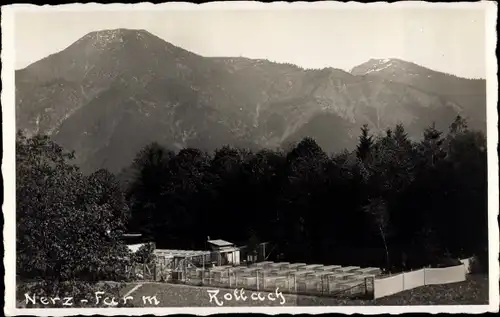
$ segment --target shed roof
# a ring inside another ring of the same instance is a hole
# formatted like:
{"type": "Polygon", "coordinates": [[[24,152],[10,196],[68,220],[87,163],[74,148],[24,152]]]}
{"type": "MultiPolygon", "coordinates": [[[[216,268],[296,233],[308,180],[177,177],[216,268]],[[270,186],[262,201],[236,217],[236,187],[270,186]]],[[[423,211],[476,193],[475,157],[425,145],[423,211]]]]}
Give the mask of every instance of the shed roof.
{"type": "Polygon", "coordinates": [[[140,237],[143,235],[139,233],[125,233],[121,235],[124,237],[140,237]]]}
{"type": "Polygon", "coordinates": [[[211,255],[210,251],[189,250],[185,250],[165,249],[157,249],[153,252],[158,256],[173,257],[185,257],[196,256],[211,255]]]}
{"type": "Polygon", "coordinates": [[[209,240],[208,243],[219,247],[229,246],[233,246],[234,244],[230,242],[221,239],[217,239],[215,240],[209,240]]]}
{"type": "Polygon", "coordinates": [[[233,252],[238,251],[241,249],[237,247],[228,247],[226,248],[225,248],[218,250],[218,252],[223,253],[229,253],[233,252]]]}

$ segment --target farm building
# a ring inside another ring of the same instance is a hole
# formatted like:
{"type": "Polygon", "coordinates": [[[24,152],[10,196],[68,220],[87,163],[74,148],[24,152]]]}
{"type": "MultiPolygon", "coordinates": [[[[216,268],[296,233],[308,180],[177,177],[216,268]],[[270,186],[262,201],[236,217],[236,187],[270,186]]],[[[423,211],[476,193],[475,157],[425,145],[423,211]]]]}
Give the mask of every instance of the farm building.
{"type": "Polygon", "coordinates": [[[212,240],[208,239],[207,244],[207,250],[188,250],[166,249],[157,249],[154,242],[145,241],[145,240],[141,234],[128,233],[123,235],[122,239],[125,243],[130,251],[134,253],[138,251],[143,245],[153,244],[154,253],[156,256],[158,263],[174,267],[182,266],[185,263],[190,263],[199,267],[204,267],[230,265],[240,265],[240,248],[235,246],[235,244],[221,239],[212,240]]]}
{"type": "Polygon", "coordinates": [[[219,239],[214,240],[207,240],[211,250],[214,251],[218,258],[212,260],[215,265],[240,265],[240,248],[236,247],[233,243],[219,239]]]}

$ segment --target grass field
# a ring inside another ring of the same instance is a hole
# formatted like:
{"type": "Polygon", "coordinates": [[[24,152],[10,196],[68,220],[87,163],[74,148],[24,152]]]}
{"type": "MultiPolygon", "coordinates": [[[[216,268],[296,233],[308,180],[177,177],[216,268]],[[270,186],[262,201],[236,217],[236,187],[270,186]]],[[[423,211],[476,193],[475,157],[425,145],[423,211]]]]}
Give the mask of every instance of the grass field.
{"type": "MultiPolygon", "coordinates": [[[[283,294],[284,302],[281,296],[273,301],[268,299],[267,293],[262,292],[261,297],[263,301],[251,299],[252,291],[246,291],[247,300],[224,300],[224,294],[234,292],[234,290],[221,289],[217,296],[219,302],[224,301],[223,306],[322,306],[355,305],[455,305],[459,304],[466,305],[479,305],[488,303],[488,278],[484,275],[470,275],[467,281],[457,283],[442,285],[425,286],[376,300],[354,300],[283,294]]],[[[212,288],[160,283],[143,283],[139,288],[137,283],[126,286],[122,291],[122,296],[133,290],[130,295],[135,299],[131,301],[135,307],[156,306],[154,307],[217,307],[215,301],[210,302],[208,291],[212,288]],[[160,301],[158,305],[143,304],[141,296],[155,296],[160,301]]],[[[271,295],[272,300],[277,297],[275,295],[271,295]]]]}

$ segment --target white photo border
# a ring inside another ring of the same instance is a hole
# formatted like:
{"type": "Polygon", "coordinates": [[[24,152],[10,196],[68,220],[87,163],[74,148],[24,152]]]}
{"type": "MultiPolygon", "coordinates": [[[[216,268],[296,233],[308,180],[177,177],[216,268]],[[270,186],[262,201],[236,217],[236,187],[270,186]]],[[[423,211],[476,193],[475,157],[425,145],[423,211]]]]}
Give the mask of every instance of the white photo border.
{"type": "Polygon", "coordinates": [[[9,315],[41,315],[46,316],[95,315],[129,315],[156,314],[160,315],[181,314],[207,315],[217,313],[241,313],[246,312],[272,314],[296,314],[300,313],[317,314],[322,313],[367,314],[367,315],[384,313],[397,314],[412,312],[443,313],[470,313],[499,312],[499,243],[498,212],[499,208],[498,181],[498,115],[497,110],[498,92],[496,48],[497,40],[496,32],[497,4],[489,1],[450,3],[435,3],[419,1],[408,1],[392,3],[378,2],[369,4],[354,2],[345,3],[329,1],[315,2],[281,2],[265,3],[250,1],[233,2],[214,2],[202,4],[178,3],[153,4],[149,3],[127,4],[101,4],[93,3],[83,4],[79,3],[53,6],[48,5],[40,6],[29,4],[18,4],[2,6],[2,49],[1,53],[2,67],[1,77],[2,85],[1,101],[3,116],[3,153],[2,170],[4,186],[4,202],[3,207],[4,221],[4,234],[5,299],[4,314],[9,315]],[[16,12],[25,11],[81,11],[190,10],[267,10],[340,9],[344,10],[377,9],[391,10],[411,7],[439,9],[485,9],[486,19],[485,30],[486,34],[487,92],[487,138],[488,186],[489,284],[489,305],[407,306],[325,306],[305,307],[301,306],[289,307],[235,307],[135,308],[94,308],[22,309],[16,308],[15,297],[15,273],[16,263],[15,240],[15,205],[15,108],[14,63],[15,58],[14,39],[14,21],[16,12]]]}

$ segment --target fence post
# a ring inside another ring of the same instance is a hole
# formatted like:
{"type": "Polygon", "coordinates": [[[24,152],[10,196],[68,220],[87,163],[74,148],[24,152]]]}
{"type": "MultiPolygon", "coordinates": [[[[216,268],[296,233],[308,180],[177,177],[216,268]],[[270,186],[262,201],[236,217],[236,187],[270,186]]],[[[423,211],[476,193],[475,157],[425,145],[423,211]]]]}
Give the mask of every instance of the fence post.
{"type": "Polygon", "coordinates": [[[166,268],[166,263],[160,262],[160,280],[163,279],[166,281],[168,278],[169,277],[165,275],[164,272],[167,269],[163,267],[165,266],[166,268]]]}
{"type": "Polygon", "coordinates": [[[329,295],[330,291],[330,277],[331,277],[330,275],[326,275],[327,288],[327,292],[329,295]]]}
{"type": "Polygon", "coordinates": [[[294,292],[297,293],[297,287],[296,274],[294,274],[294,292]]]}
{"type": "Polygon", "coordinates": [[[368,277],[365,277],[364,282],[365,280],[365,296],[369,295],[368,294],[368,277]]]}
{"type": "Polygon", "coordinates": [[[228,273],[229,287],[231,287],[231,273],[229,268],[227,271],[228,273]]]}
{"type": "Polygon", "coordinates": [[[265,291],[266,286],[265,281],[265,274],[263,270],[262,274],[263,280],[262,278],[262,283],[263,287],[262,287],[265,291]]]}
{"type": "Polygon", "coordinates": [[[321,275],[321,294],[324,295],[324,275],[321,275]]]}
{"type": "Polygon", "coordinates": [[[403,292],[405,289],[405,273],[401,274],[403,275],[402,280],[403,292]]]}
{"type": "Polygon", "coordinates": [[[183,262],[183,282],[187,282],[187,264],[186,257],[183,262]]]}
{"type": "Polygon", "coordinates": [[[373,297],[374,300],[375,298],[375,277],[371,277],[370,282],[371,280],[371,290],[373,297]]]}
{"type": "Polygon", "coordinates": [[[153,268],[153,279],[155,283],[157,280],[157,263],[155,262],[152,264],[154,265],[153,268]]]}
{"type": "Polygon", "coordinates": [[[287,287],[289,292],[291,291],[290,278],[291,277],[289,272],[287,275],[287,287]]]}
{"type": "Polygon", "coordinates": [[[259,272],[260,271],[256,270],[256,286],[258,292],[259,289],[259,272]]]}

